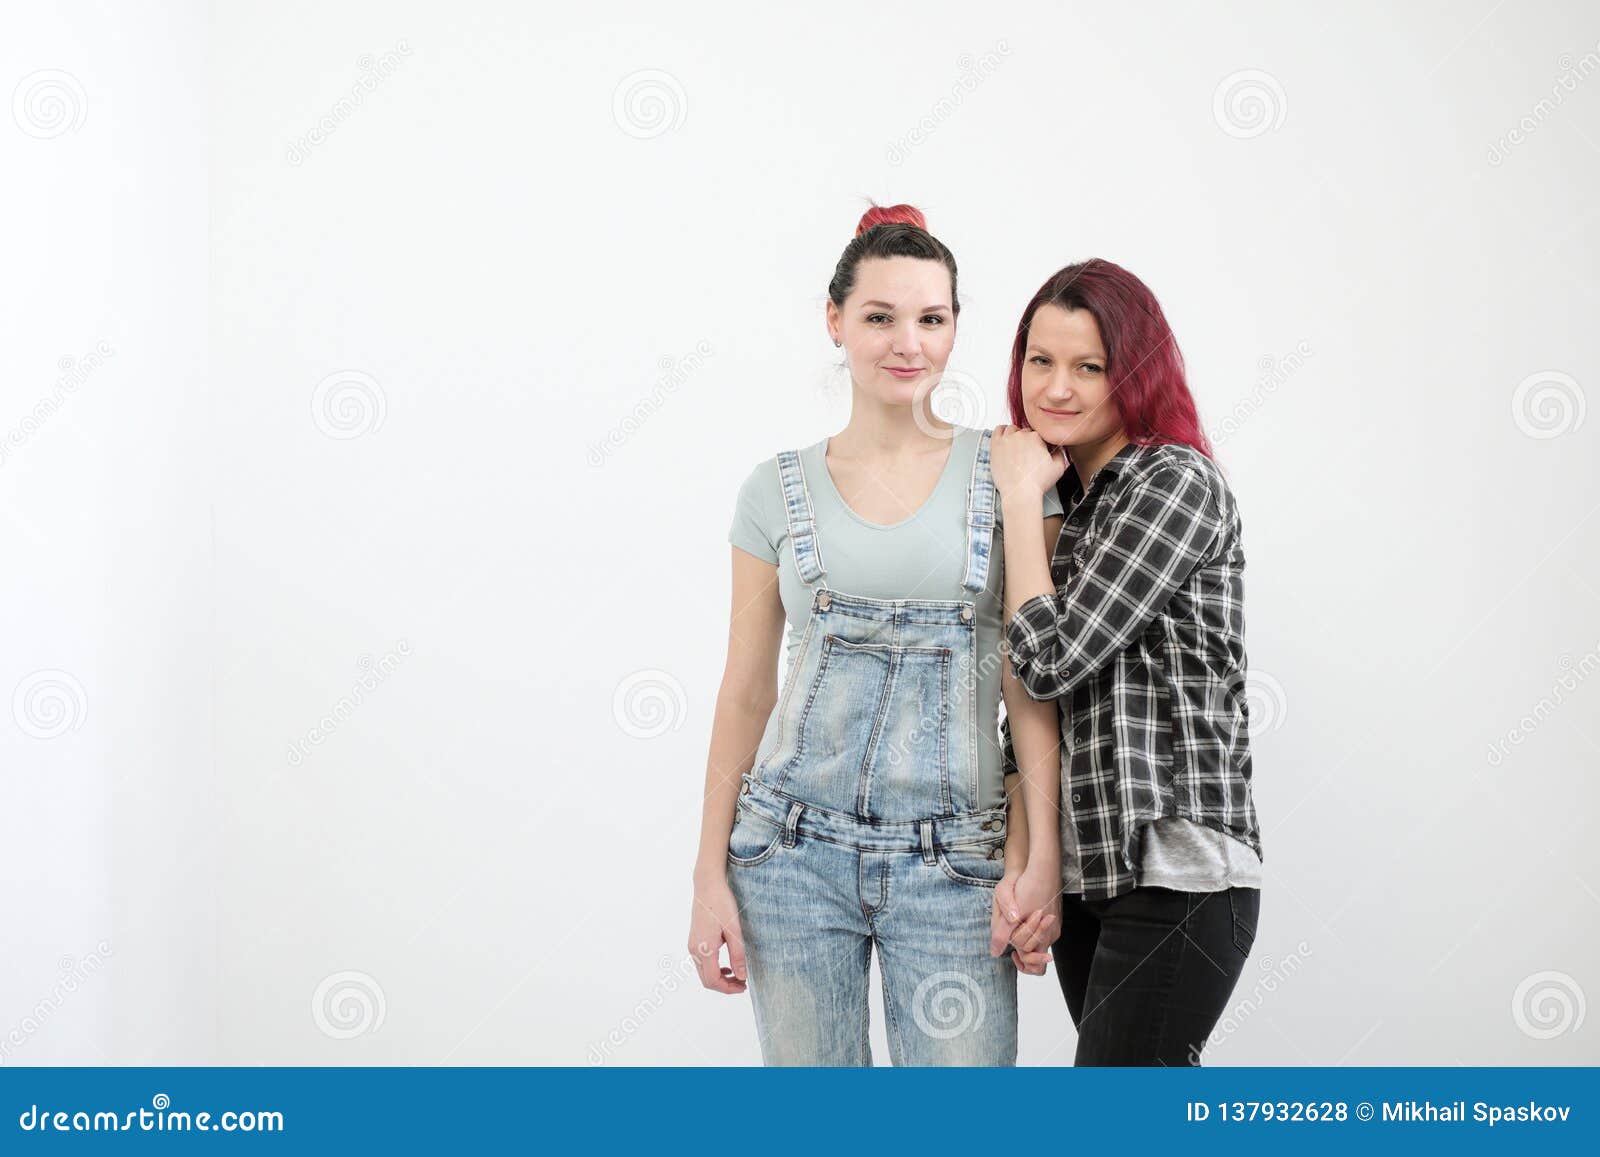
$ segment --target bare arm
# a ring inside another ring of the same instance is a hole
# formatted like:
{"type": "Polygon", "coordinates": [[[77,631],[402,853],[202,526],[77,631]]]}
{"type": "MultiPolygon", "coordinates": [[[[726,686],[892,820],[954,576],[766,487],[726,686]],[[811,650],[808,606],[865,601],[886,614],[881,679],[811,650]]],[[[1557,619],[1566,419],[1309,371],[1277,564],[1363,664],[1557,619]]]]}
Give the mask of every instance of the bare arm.
{"type": "MultiPolygon", "coordinates": [[[[999,953],[1009,940],[1016,946],[1015,961],[1020,971],[1042,975],[1049,957],[1048,946],[1059,934],[1061,862],[1060,837],[1060,711],[1055,701],[1038,701],[1029,696],[1007,662],[1002,664],[1002,694],[1006,707],[1003,743],[1008,814],[1004,877],[996,891],[996,905],[991,932],[991,951],[999,953]]],[[[1064,519],[1059,515],[1041,521],[1044,542],[1055,542],[1064,519]]]]}
{"type": "Polygon", "coordinates": [[[1041,594],[1054,594],[1056,590],[1050,571],[1050,550],[1057,538],[1050,537],[1049,523],[1054,523],[1054,535],[1058,537],[1064,517],[1046,519],[1042,530],[1039,518],[1043,498],[1029,494],[1002,500],[1004,521],[1019,528],[1018,533],[1005,535],[1003,542],[1005,572],[1003,621],[1009,623],[1023,603],[1041,594]]]}
{"type": "Polygon", "coordinates": [[[732,595],[726,662],[716,701],[705,779],[700,840],[693,876],[694,898],[688,947],[706,987],[731,993],[743,991],[745,978],[742,930],[727,879],[727,852],[741,776],[749,771],[777,697],[777,669],[784,622],[776,566],[735,547],[732,551],[732,595]],[[719,951],[723,942],[728,943],[730,968],[719,968],[719,951]]]}
{"type": "MultiPolygon", "coordinates": [[[[1023,798],[1025,848],[1024,864],[1037,861],[1043,866],[1054,865],[1053,875],[1059,875],[1060,851],[1059,827],[1060,807],[1060,711],[1056,701],[1031,698],[1007,662],[1002,664],[1002,693],[1006,708],[1008,726],[1023,798]]],[[[1043,542],[1055,542],[1064,520],[1061,516],[1053,516],[1042,521],[1043,542]]],[[[1010,568],[1008,564],[1006,585],[1010,602],[1010,568]]],[[[1007,864],[1011,867],[1012,859],[1008,840],[1007,864]]]]}
{"type": "Polygon", "coordinates": [[[725,877],[728,843],[740,779],[753,766],[754,756],[777,698],[777,667],[784,623],[776,567],[738,548],[732,548],[732,602],[725,667],[716,702],[705,782],[701,833],[695,876],[725,877]]]}

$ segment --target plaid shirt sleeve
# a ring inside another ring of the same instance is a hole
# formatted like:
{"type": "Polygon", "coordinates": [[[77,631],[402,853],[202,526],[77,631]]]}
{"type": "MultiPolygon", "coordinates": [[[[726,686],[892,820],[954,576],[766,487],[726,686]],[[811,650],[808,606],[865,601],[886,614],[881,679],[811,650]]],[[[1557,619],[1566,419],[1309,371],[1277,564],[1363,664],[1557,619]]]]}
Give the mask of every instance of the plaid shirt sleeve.
{"type": "Polygon", "coordinates": [[[1019,768],[1015,759],[1014,749],[1009,722],[1009,718],[1001,718],[1000,727],[1002,758],[1002,779],[1011,775],[1019,773],[1019,768]]]}
{"type": "Polygon", "coordinates": [[[1093,540],[1087,555],[1056,593],[1035,596],[1022,604],[1004,630],[1014,672],[1032,699],[1059,699],[1108,663],[1137,638],[1179,587],[1224,538],[1225,523],[1206,477],[1196,469],[1174,464],[1157,470],[1127,489],[1093,540]]]}

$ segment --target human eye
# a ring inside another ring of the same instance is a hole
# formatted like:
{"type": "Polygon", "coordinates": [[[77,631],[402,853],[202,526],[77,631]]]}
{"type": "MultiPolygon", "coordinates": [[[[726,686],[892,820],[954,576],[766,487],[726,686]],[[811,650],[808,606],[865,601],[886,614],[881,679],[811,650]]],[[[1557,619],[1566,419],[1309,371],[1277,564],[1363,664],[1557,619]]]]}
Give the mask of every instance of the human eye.
{"type": "Polygon", "coordinates": [[[1087,373],[1096,374],[1103,373],[1103,367],[1095,363],[1084,363],[1081,368],[1087,373]]]}
{"type": "Polygon", "coordinates": [[[1049,359],[1044,355],[1034,355],[1029,359],[1030,363],[1042,366],[1049,366],[1049,359]]]}
{"type": "Polygon", "coordinates": [[[924,316],[923,321],[927,323],[931,323],[935,326],[942,326],[944,322],[944,317],[940,314],[929,314],[924,316]]]}
{"type": "Polygon", "coordinates": [[[868,315],[866,319],[869,324],[881,324],[892,320],[889,315],[881,312],[868,315]]]}

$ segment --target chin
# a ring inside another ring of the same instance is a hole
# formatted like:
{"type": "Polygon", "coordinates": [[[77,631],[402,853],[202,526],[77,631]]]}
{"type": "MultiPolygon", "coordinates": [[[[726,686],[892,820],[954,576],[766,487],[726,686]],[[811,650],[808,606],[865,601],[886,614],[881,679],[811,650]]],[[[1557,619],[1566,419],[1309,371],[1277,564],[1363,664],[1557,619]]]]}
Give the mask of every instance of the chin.
{"type": "Polygon", "coordinates": [[[1069,444],[1068,439],[1073,436],[1067,433],[1071,426],[1071,422],[1044,415],[1036,417],[1029,415],[1031,427],[1046,442],[1056,445],[1069,444]]]}

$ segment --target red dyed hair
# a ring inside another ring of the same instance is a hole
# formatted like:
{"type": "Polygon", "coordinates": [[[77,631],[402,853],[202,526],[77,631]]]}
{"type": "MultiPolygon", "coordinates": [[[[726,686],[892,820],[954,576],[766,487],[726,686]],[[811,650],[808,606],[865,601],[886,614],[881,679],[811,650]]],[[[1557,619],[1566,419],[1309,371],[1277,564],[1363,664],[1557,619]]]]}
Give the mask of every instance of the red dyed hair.
{"type": "Polygon", "coordinates": [[[1014,341],[1008,385],[1008,401],[1013,424],[1028,429],[1022,398],[1022,374],[1032,319],[1042,304],[1088,311],[1096,320],[1107,357],[1106,373],[1111,395],[1129,441],[1144,445],[1175,443],[1187,445],[1210,457],[1214,456],[1187,383],[1183,359],[1174,335],[1155,296],[1139,278],[1114,263],[1098,258],[1066,266],[1045,282],[1026,307],[1014,341]]]}
{"type": "Polygon", "coordinates": [[[893,206],[885,207],[874,205],[863,214],[856,231],[857,236],[876,226],[887,224],[903,224],[927,231],[926,219],[920,210],[909,204],[899,204],[893,206]]]}
{"type": "Polygon", "coordinates": [[[909,203],[885,207],[873,204],[861,217],[856,232],[840,257],[829,285],[829,298],[841,309],[855,286],[858,267],[863,260],[874,258],[906,257],[942,262],[950,276],[952,313],[959,315],[960,305],[956,290],[958,273],[954,256],[946,246],[928,232],[924,214],[909,203]]]}

